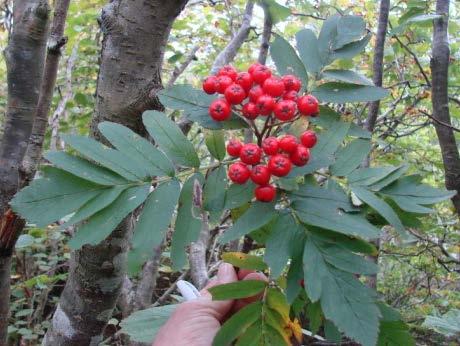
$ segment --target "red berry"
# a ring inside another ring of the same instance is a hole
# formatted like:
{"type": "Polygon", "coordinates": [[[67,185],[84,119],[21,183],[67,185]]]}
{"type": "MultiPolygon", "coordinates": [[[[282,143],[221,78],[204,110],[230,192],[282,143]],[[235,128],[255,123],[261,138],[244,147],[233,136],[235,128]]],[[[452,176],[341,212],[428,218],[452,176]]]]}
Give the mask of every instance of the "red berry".
{"type": "Polygon", "coordinates": [[[308,130],[307,130],[300,136],[300,140],[303,145],[307,148],[313,148],[315,145],[317,141],[317,137],[314,131],[308,130]]]}
{"type": "Polygon", "coordinates": [[[229,104],[225,100],[221,99],[217,99],[212,102],[209,107],[209,113],[212,118],[217,121],[223,121],[228,119],[231,115],[231,109],[229,104]]]}
{"type": "Polygon", "coordinates": [[[296,76],[292,75],[286,75],[282,77],[282,80],[285,86],[285,89],[288,91],[294,91],[298,92],[301,88],[302,83],[301,82],[296,76]]]}
{"type": "Polygon", "coordinates": [[[256,104],[252,102],[247,102],[249,103],[244,104],[242,109],[242,113],[244,117],[251,120],[256,119],[259,114],[259,110],[256,104]]]}
{"type": "Polygon", "coordinates": [[[290,120],[295,117],[296,109],[296,104],[294,101],[290,100],[281,100],[276,103],[274,110],[274,114],[279,120],[284,121],[290,120]]]}
{"type": "Polygon", "coordinates": [[[235,139],[231,139],[227,144],[226,149],[228,154],[233,157],[239,157],[243,145],[239,140],[235,139]]]}
{"type": "Polygon", "coordinates": [[[276,190],[274,186],[270,185],[265,185],[267,186],[258,186],[254,191],[255,196],[258,201],[265,202],[269,202],[273,201],[276,195],[276,190]]]}
{"type": "Polygon", "coordinates": [[[304,279],[301,279],[299,282],[300,286],[303,288],[305,288],[304,279]]]}
{"type": "Polygon", "coordinates": [[[300,112],[301,113],[308,116],[316,116],[319,112],[319,105],[318,101],[314,96],[310,95],[307,95],[300,97],[297,102],[297,105],[300,112]]]}
{"type": "Polygon", "coordinates": [[[238,85],[240,84],[232,84],[226,89],[224,94],[227,101],[231,104],[240,104],[246,97],[246,93],[242,86],[238,85]]]}
{"type": "Polygon", "coordinates": [[[217,77],[217,92],[221,94],[224,94],[225,90],[232,84],[233,84],[233,80],[229,77],[224,75],[217,77]]]}
{"type": "Polygon", "coordinates": [[[229,65],[227,65],[223,67],[218,71],[217,76],[226,76],[230,77],[233,81],[236,79],[237,75],[237,70],[233,67],[229,65]]]}
{"type": "Polygon", "coordinates": [[[248,68],[248,71],[251,75],[253,71],[259,66],[261,66],[261,64],[257,62],[253,64],[248,68]]]}
{"type": "Polygon", "coordinates": [[[264,95],[264,93],[261,86],[257,85],[253,87],[252,87],[248,93],[250,101],[256,103],[259,97],[263,95],[264,95]]]}
{"type": "Polygon", "coordinates": [[[268,155],[274,155],[278,153],[279,145],[278,139],[275,137],[268,137],[263,140],[262,145],[263,151],[268,155]]]}
{"type": "Polygon", "coordinates": [[[237,184],[243,184],[247,182],[250,176],[250,171],[248,167],[243,163],[239,162],[236,162],[229,166],[228,173],[228,175],[231,181],[237,184]]]}
{"type": "Polygon", "coordinates": [[[271,77],[271,72],[269,68],[264,65],[260,65],[256,67],[255,67],[251,73],[252,77],[254,82],[259,84],[263,84],[265,80],[271,77]]]}
{"type": "Polygon", "coordinates": [[[297,149],[298,143],[297,139],[295,136],[289,135],[284,135],[279,141],[279,148],[284,151],[288,153],[292,153],[297,149]]]}
{"type": "Polygon", "coordinates": [[[282,154],[277,154],[272,156],[271,156],[268,163],[268,167],[271,173],[276,176],[281,177],[286,176],[290,171],[292,167],[292,164],[289,158],[282,154]]]}
{"type": "Polygon", "coordinates": [[[262,152],[261,148],[257,145],[253,143],[247,143],[249,144],[244,144],[242,148],[240,153],[240,157],[241,161],[247,164],[251,165],[255,165],[259,163],[261,159],[262,153],[262,152]]]}
{"type": "Polygon", "coordinates": [[[283,98],[285,100],[291,100],[297,102],[298,98],[298,94],[295,90],[291,90],[284,93],[283,98]]]}
{"type": "Polygon", "coordinates": [[[218,81],[217,83],[217,77],[213,76],[208,76],[203,82],[202,89],[208,94],[214,94],[217,90],[218,81]]]}
{"type": "Polygon", "coordinates": [[[275,102],[274,98],[268,95],[261,95],[257,100],[256,104],[261,115],[269,115],[273,110],[275,106],[275,102]]]}
{"type": "Polygon", "coordinates": [[[308,161],[310,157],[310,153],[309,149],[302,145],[298,145],[296,149],[290,156],[290,158],[293,164],[297,166],[304,166],[308,161]]]}
{"type": "Polygon", "coordinates": [[[284,84],[282,80],[276,77],[270,77],[265,80],[263,84],[263,91],[267,94],[274,97],[278,97],[282,95],[284,93],[285,89],[285,88],[284,84]]]}
{"type": "Polygon", "coordinates": [[[252,168],[251,173],[251,180],[255,183],[259,185],[265,185],[269,183],[271,176],[271,174],[267,166],[263,165],[257,165],[252,168]]]}
{"type": "Polygon", "coordinates": [[[242,72],[238,73],[235,83],[241,85],[246,92],[249,92],[253,84],[253,80],[251,74],[246,72],[242,72]]]}

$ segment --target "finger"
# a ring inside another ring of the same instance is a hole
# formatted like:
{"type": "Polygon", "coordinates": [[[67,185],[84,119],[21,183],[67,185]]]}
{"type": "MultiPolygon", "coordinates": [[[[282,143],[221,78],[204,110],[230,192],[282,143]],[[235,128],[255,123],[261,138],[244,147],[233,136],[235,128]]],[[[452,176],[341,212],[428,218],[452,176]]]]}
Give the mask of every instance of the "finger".
{"type": "MultiPolygon", "coordinates": [[[[207,289],[202,289],[200,300],[204,301],[204,300],[208,301],[208,310],[214,317],[220,321],[222,321],[224,317],[230,310],[233,306],[234,300],[216,301],[211,301],[212,297],[207,289]]],[[[227,263],[222,263],[218,270],[217,277],[209,282],[206,288],[209,288],[218,285],[234,282],[238,280],[236,272],[233,266],[227,263]]]]}
{"type": "MultiPolygon", "coordinates": [[[[263,297],[263,292],[260,293],[254,296],[241,299],[237,300],[234,305],[233,310],[234,312],[238,311],[242,308],[249,304],[259,300],[263,297]]],[[[268,279],[263,273],[253,272],[245,276],[243,280],[257,280],[264,281],[268,282],[268,279]]]]}
{"type": "Polygon", "coordinates": [[[240,269],[238,272],[238,280],[243,280],[248,274],[256,272],[254,270],[244,269],[240,269]]]}

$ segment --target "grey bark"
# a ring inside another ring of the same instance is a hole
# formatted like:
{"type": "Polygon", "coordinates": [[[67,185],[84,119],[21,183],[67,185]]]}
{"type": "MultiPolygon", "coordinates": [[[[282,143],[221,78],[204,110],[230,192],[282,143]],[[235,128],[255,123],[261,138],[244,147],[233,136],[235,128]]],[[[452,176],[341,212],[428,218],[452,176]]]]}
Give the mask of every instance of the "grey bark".
{"type": "Polygon", "coordinates": [[[433,40],[431,64],[432,86],[432,96],[433,116],[437,121],[433,122],[437,135],[442,155],[445,173],[445,185],[448,190],[456,190],[457,194],[451,199],[458,215],[460,215],[460,161],[459,152],[453,130],[450,126],[452,127],[449,109],[448,84],[448,77],[450,54],[448,38],[449,0],[437,0],[436,5],[436,13],[443,17],[434,20],[433,40]]]}
{"type": "Polygon", "coordinates": [[[250,29],[250,25],[252,18],[253,14],[254,2],[253,0],[249,0],[246,5],[245,11],[244,13],[242,22],[240,27],[234,36],[227,45],[218,55],[215,60],[211,69],[211,74],[216,74],[220,68],[234,60],[235,57],[239,49],[243,44],[247,38],[249,34],[250,29]]]}
{"type": "MultiPolygon", "coordinates": [[[[161,87],[161,69],[165,47],[174,20],[186,4],[187,0],[172,0],[168,1],[152,0],[114,0],[104,7],[100,19],[101,29],[104,34],[96,96],[96,111],[91,126],[91,132],[94,138],[102,139],[96,125],[103,121],[113,121],[129,127],[141,135],[145,133],[141,118],[142,113],[148,109],[163,109],[155,95],[161,87]]],[[[53,318],[52,326],[45,336],[44,345],[97,345],[103,338],[103,330],[112,313],[120,293],[125,272],[126,260],[130,230],[132,223],[128,217],[106,239],[96,246],[85,245],[82,249],[76,251],[71,255],[69,276],[58,306],[53,318]]]]}
{"type": "Polygon", "coordinates": [[[61,54],[61,48],[65,45],[67,38],[63,36],[67,14],[69,6],[70,0],[61,0],[55,2],[54,16],[48,41],[48,51],[45,64],[43,80],[41,84],[40,95],[32,130],[27,149],[22,166],[25,176],[25,182],[29,181],[33,178],[41,158],[44,139],[48,123],[48,118],[52,100],[61,54]]]}
{"type": "Polygon", "coordinates": [[[0,345],[6,345],[9,310],[10,286],[10,269],[12,252],[18,235],[17,230],[22,229],[23,221],[16,217],[9,208],[8,203],[19,188],[21,179],[20,168],[32,128],[38,100],[46,50],[46,41],[48,30],[49,7],[46,0],[15,0],[13,10],[14,22],[8,45],[5,51],[5,57],[7,68],[8,98],[2,140],[0,146],[0,303],[0,345]]]}
{"type": "MultiPolygon", "coordinates": [[[[381,87],[383,78],[383,68],[384,48],[387,29],[390,6],[390,0],[380,0],[380,7],[376,39],[374,50],[373,65],[373,81],[375,85],[381,87]]],[[[379,110],[380,103],[378,100],[370,103],[368,116],[364,126],[368,131],[373,132],[379,110]]]]}
{"type": "MultiPolygon", "coordinates": [[[[380,3],[379,15],[374,53],[373,62],[373,81],[375,85],[381,87],[383,80],[383,67],[384,49],[387,30],[390,7],[390,0],[381,0],[380,3]]],[[[372,133],[374,130],[380,106],[380,101],[375,101],[370,103],[368,116],[364,125],[365,129],[372,133]]],[[[368,286],[375,289],[377,286],[377,274],[369,275],[367,282],[368,286]]],[[[364,160],[362,167],[369,167],[370,163],[370,154],[364,160]]],[[[369,258],[377,264],[378,262],[378,255],[369,258]]],[[[378,238],[374,243],[378,249],[379,248],[380,242],[378,238]]]]}
{"type": "Polygon", "coordinates": [[[260,49],[259,51],[258,62],[265,65],[268,54],[271,35],[273,23],[267,6],[263,6],[264,12],[264,25],[263,29],[260,49]]]}
{"type": "Polygon", "coordinates": [[[73,48],[70,56],[68,59],[66,67],[66,78],[64,90],[62,94],[62,97],[57,106],[53,114],[49,119],[49,124],[51,132],[50,146],[50,150],[54,150],[54,151],[59,149],[63,150],[64,148],[63,142],[60,140],[59,135],[60,121],[66,114],[66,106],[68,101],[72,99],[73,95],[72,84],[72,74],[75,63],[78,56],[78,48],[79,44],[77,42],[73,48]]]}

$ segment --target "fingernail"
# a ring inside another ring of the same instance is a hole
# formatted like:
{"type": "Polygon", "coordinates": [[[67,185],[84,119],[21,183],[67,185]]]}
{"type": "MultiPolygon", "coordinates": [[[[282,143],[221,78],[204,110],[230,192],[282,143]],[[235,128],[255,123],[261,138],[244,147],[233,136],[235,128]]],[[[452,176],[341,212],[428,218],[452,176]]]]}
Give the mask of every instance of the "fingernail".
{"type": "Polygon", "coordinates": [[[234,269],[232,265],[228,263],[223,263],[219,266],[218,273],[218,278],[221,279],[227,278],[232,276],[234,272],[234,269]]]}

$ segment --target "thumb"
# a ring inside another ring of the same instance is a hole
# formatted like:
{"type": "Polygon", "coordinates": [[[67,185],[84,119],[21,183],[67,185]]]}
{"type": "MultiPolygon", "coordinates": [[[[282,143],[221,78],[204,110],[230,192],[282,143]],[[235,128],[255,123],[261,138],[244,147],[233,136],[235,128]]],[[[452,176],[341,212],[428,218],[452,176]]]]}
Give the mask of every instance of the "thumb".
{"type": "Polygon", "coordinates": [[[220,322],[230,310],[234,302],[233,300],[217,301],[212,301],[212,296],[209,292],[208,289],[214,286],[225,284],[238,281],[237,273],[232,265],[227,263],[222,263],[218,270],[217,277],[208,284],[201,292],[201,296],[198,300],[207,301],[208,308],[211,308],[214,315],[220,322]]]}

